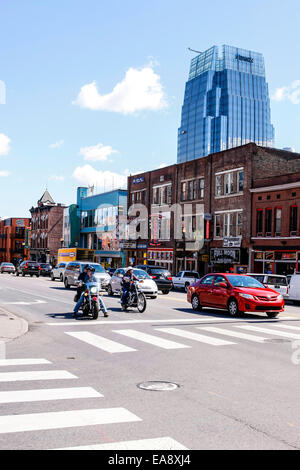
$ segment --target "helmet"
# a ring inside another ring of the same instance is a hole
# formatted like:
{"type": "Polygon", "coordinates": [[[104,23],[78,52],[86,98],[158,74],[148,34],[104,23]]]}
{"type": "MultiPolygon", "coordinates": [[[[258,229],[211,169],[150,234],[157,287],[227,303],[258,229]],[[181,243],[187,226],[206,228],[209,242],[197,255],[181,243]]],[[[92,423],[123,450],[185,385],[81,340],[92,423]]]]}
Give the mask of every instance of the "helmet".
{"type": "Polygon", "coordinates": [[[94,272],[95,270],[95,268],[93,266],[89,265],[87,265],[86,268],[88,271],[94,272]]]}
{"type": "Polygon", "coordinates": [[[84,266],[84,270],[87,270],[90,266],[88,264],[84,266]]]}
{"type": "Polygon", "coordinates": [[[133,267],[131,266],[126,269],[126,273],[130,271],[133,271],[133,267]]]}

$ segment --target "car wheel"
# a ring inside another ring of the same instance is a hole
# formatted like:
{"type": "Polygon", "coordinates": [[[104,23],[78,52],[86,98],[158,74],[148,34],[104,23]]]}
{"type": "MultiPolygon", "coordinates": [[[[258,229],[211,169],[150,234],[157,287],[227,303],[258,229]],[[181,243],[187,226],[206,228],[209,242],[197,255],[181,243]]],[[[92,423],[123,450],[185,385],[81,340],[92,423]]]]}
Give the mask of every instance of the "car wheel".
{"type": "Polygon", "coordinates": [[[162,290],[162,294],[166,295],[169,294],[169,290],[162,290]]]}
{"type": "Polygon", "coordinates": [[[201,308],[200,301],[198,295],[194,294],[192,298],[192,302],[191,302],[193,310],[200,310],[201,308]]]}
{"type": "Polygon", "coordinates": [[[70,287],[69,282],[68,284],[68,280],[69,279],[65,278],[64,283],[66,289],[69,289],[70,287]]]}
{"type": "Polygon", "coordinates": [[[60,281],[63,282],[63,276],[64,275],[60,274],[60,281]]]}
{"type": "Polygon", "coordinates": [[[51,276],[51,281],[55,281],[55,278],[53,274],[51,272],[50,278],[51,276]]]}
{"type": "Polygon", "coordinates": [[[41,276],[38,274],[35,276],[38,278],[41,276]]]}
{"type": "Polygon", "coordinates": [[[22,277],[25,277],[25,273],[23,271],[22,273],[22,277]]]}
{"type": "Polygon", "coordinates": [[[267,312],[268,319],[269,318],[275,318],[277,317],[279,313],[277,312],[267,312]]]}
{"type": "Polygon", "coordinates": [[[107,293],[109,296],[113,296],[114,295],[111,285],[109,284],[107,289],[107,293]]]}
{"type": "Polygon", "coordinates": [[[228,303],[228,311],[230,315],[230,316],[235,317],[239,315],[238,303],[237,302],[235,299],[230,299],[228,303]]]}
{"type": "Polygon", "coordinates": [[[19,272],[17,272],[14,274],[18,277],[19,276],[19,272]]]}

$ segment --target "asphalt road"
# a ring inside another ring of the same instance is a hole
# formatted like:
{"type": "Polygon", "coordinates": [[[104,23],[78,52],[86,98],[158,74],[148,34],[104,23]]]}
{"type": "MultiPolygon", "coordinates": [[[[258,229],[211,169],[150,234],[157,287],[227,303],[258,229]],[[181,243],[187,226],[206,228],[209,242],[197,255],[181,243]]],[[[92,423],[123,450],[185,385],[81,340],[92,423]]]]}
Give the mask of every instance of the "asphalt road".
{"type": "Polygon", "coordinates": [[[300,373],[300,310],[298,306],[288,305],[278,320],[270,320],[264,315],[232,319],[223,312],[208,309],[198,313],[192,310],[183,292],[173,292],[148,301],[148,308],[142,315],[135,311],[121,312],[118,298],[104,297],[110,316],[96,321],[74,320],[72,316],[74,289],[66,290],[61,282],[52,282],[47,278],[19,278],[8,275],[0,275],[0,307],[27,320],[29,324],[29,333],[6,345],[6,360],[0,359],[0,449],[52,449],[84,446],[114,449],[128,448],[199,449],[300,449],[300,419],[299,406],[300,373]],[[149,381],[171,382],[179,385],[177,389],[158,391],[140,389],[137,385],[149,381]]]}

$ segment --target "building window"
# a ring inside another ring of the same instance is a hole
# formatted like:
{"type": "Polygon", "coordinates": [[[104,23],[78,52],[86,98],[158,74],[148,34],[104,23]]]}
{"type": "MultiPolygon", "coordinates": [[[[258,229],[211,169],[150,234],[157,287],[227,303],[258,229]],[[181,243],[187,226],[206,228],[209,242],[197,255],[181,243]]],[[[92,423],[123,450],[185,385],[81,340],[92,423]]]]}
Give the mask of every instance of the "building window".
{"type": "Polygon", "coordinates": [[[272,209],[268,208],[265,211],[265,235],[268,236],[272,236],[272,209]]]}
{"type": "Polygon", "coordinates": [[[231,173],[226,173],[224,177],[224,191],[225,195],[232,194],[234,191],[233,174],[231,173]]]}
{"type": "Polygon", "coordinates": [[[222,194],[222,179],[221,175],[217,175],[216,178],[216,188],[215,192],[216,196],[221,196],[222,194]]]}
{"type": "Polygon", "coordinates": [[[185,201],[187,197],[186,190],[187,192],[187,184],[188,183],[184,182],[182,183],[181,184],[181,201],[185,201]]]}
{"type": "Polygon", "coordinates": [[[192,180],[187,183],[188,189],[188,200],[195,200],[196,198],[196,180],[192,180]]]}
{"type": "Polygon", "coordinates": [[[205,182],[204,178],[201,178],[199,181],[199,199],[203,199],[204,197],[204,186],[205,182]]]}
{"type": "Polygon", "coordinates": [[[237,173],[237,184],[238,192],[243,192],[244,186],[244,171],[242,170],[237,173]]]}
{"type": "Polygon", "coordinates": [[[281,229],[282,209],[280,208],[276,208],[275,213],[275,236],[280,236],[281,234],[281,229]]]}
{"type": "Polygon", "coordinates": [[[242,230],[243,222],[242,217],[243,219],[243,214],[242,212],[238,212],[236,216],[236,235],[238,236],[242,236],[242,230]]]}
{"type": "Polygon", "coordinates": [[[295,236],[297,233],[297,217],[298,219],[297,212],[297,206],[291,206],[290,211],[290,236],[295,236]]]}
{"type": "Polygon", "coordinates": [[[256,218],[256,232],[257,236],[262,236],[263,228],[263,211],[262,209],[258,209],[257,211],[256,218]]]}
{"type": "Polygon", "coordinates": [[[218,237],[222,238],[223,235],[222,230],[221,219],[221,215],[215,215],[215,237],[220,238],[218,237]]]}

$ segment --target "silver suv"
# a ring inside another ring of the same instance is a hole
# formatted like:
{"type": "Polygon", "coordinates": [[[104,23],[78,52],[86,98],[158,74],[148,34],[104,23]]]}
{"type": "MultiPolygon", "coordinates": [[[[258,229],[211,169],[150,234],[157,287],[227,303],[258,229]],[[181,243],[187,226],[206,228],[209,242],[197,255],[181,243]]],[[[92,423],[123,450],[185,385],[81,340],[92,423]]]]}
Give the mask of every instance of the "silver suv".
{"type": "Polygon", "coordinates": [[[54,279],[59,279],[62,283],[63,281],[63,276],[67,263],[63,262],[61,262],[55,267],[53,267],[50,276],[52,281],[56,280],[54,279]]]}
{"type": "Polygon", "coordinates": [[[110,280],[110,276],[100,264],[96,263],[91,263],[75,261],[68,263],[63,274],[63,278],[64,284],[66,288],[70,288],[72,285],[77,287],[80,281],[78,281],[79,274],[83,272],[84,268],[87,264],[95,269],[94,274],[97,280],[101,281],[101,285],[103,289],[106,289],[108,285],[110,280]]]}

